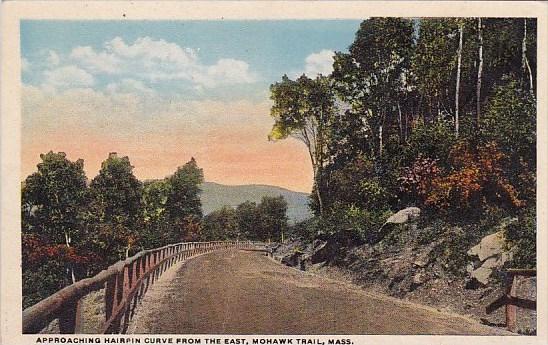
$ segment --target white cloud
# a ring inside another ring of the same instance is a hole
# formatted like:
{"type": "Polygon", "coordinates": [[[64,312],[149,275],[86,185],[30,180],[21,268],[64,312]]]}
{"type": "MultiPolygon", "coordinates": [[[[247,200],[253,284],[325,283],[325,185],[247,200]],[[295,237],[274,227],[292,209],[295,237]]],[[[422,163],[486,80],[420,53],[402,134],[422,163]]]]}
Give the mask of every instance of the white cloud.
{"type": "Polygon", "coordinates": [[[193,80],[197,82],[197,83],[206,87],[214,87],[221,84],[228,84],[251,83],[255,81],[255,77],[249,70],[249,66],[246,62],[232,59],[220,59],[215,65],[209,66],[205,71],[196,71],[193,75],[193,80]]]}
{"type": "Polygon", "coordinates": [[[322,50],[321,52],[315,53],[310,54],[305,60],[305,68],[304,73],[310,77],[314,77],[319,74],[326,75],[330,74],[333,70],[334,52],[330,50],[322,50]]]}
{"type": "Polygon", "coordinates": [[[212,65],[203,64],[198,57],[198,50],[180,46],[162,39],[156,40],[149,37],[140,37],[132,43],[126,43],[121,37],[117,37],[104,44],[104,50],[96,51],[91,47],[75,47],[70,54],[71,61],[91,73],[117,74],[145,81],[156,82],[175,80],[186,80],[198,87],[212,88],[221,85],[252,83],[256,80],[256,75],[250,71],[249,65],[245,61],[227,58],[222,58],[212,65]]]}
{"type": "Polygon", "coordinates": [[[93,85],[95,81],[93,76],[84,70],[72,65],[61,67],[51,70],[44,71],[44,82],[42,85],[42,89],[54,92],[60,89],[69,88],[73,88],[88,87],[93,85]]]}
{"type": "Polygon", "coordinates": [[[120,66],[120,60],[115,56],[106,52],[96,53],[93,48],[86,46],[84,47],[80,46],[73,49],[70,55],[70,58],[77,63],[78,63],[84,68],[92,72],[97,73],[105,73],[109,74],[118,73],[120,66]]]}
{"type": "Polygon", "coordinates": [[[59,56],[55,51],[51,50],[49,52],[48,50],[48,55],[46,59],[46,62],[51,66],[55,66],[59,65],[60,61],[60,57],[59,56]]]}
{"type": "Polygon", "coordinates": [[[141,81],[129,78],[124,78],[119,82],[111,83],[107,85],[106,90],[112,94],[116,93],[127,94],[138,94],[146,96],[155,96],[156,92],[151,88],[148,87],[141,81]]]}
{"type": "Polygon", "coordinates": [[[137,81],[125,80],[118,84],[109,86],[112,91],[97,91],[90,88],[74,88],[60,91],[54,95],[43,89],[23,84],[22,95],[23,124],[28,138],[70,128],[102,136],[148,135],[169,136],[183,141],[188,136],[189,144],[198,142],[213,131],[222,132],[231,127],[244,128],[257,126],[263,128],[262,133],[256,133],[264,139],[271,126],[268,115],[271,104],[270,101],[253,102],[248,100],[234,100],[228,101],[165,99],[158,96],[145,97],[142,93],[130,92],[130,88],[137,89],[144,86],[137,81]],[[61,122],[63,127],[58,127],[61,122]]]}

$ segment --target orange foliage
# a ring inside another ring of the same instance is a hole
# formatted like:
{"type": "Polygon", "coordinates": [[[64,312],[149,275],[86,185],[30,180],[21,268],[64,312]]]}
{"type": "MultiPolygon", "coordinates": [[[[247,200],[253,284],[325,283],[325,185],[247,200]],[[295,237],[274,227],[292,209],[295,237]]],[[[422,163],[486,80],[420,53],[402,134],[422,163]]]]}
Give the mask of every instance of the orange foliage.
{"type": "Polygon", "coordinates": [[[503,163],[508,157],[497,148],[496,143],[491,143],[478,147],[475,153],[468,145],[460,143],[451,150],[450,159],[454,169],[446,176],[437,176],[432,181],[431,188],[425,201],[427,205],[434,206],[441,209],[447,209],[451,207],[459,207],[466,208],[477,206],[488,198],[517,207],[524,207],[524,202],[518,199],[517,191],[504,175],[503,163]]]}
{"type": "Polygon", "coordinates": [[[95,259],[95,255],[90,253],[86,255],[82,255],[76,248],[68,246],[64,244],[53,244],[45,243],[38,235],[32,234],[23,234],[22,239],[22,248],[23,262],[25,266],[41,265],[48,260],[56,260],[62,262],[76,264],[88,264],[95,259]]]}

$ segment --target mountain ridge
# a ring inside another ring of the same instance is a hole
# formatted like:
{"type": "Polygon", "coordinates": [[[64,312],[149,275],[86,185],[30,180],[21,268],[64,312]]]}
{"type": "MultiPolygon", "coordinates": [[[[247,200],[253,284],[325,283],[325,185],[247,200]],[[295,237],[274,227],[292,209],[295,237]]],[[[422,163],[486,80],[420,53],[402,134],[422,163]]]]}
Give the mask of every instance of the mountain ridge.
{"type": "Polygon", "coordinates": [[[288,208],[287,215],[291,223],[298,222],[312,217],[312,213],[308,207],[308,198],[309,194],[300,192],[293,191],[283,187],[261,184],[226,185],[215,182],[205,182],[201,185],[202,191],[200,197],[204,214],[207,214],[224,206],[235,207],[243,202],[248,201],[259,203],[264,195],[272,197],[282,195],[288,203],[288,208]]]}

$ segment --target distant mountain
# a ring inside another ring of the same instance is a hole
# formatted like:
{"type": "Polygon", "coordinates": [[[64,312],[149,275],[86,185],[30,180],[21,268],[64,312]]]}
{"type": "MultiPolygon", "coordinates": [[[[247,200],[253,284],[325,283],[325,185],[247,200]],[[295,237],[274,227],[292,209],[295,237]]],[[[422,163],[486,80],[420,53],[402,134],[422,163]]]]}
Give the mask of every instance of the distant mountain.
{"type": "Polygon", "coordinates": [[[301,221],[310,218],[312,214],[308,207],[308,194],[299,192],[291,191],[280,187],[264,185],[238,185],[236,186],[224,185],[211,182],[206,182],[201,186],[202,190],[201,197],[203,212],[207,214],[224,206],[229,206],[234,207],[246,201],[250,201],[260,203],[262,196],[270,196],[274,197],[282,195],[288,203],[288,209],[287,214],[291,223],[301,221]]]}

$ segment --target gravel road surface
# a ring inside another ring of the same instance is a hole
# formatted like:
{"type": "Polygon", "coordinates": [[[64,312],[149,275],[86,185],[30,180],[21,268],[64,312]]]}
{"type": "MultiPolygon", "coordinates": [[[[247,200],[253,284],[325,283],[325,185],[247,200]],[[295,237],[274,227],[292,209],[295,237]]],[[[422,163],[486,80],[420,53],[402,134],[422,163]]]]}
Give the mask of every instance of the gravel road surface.
{"type": "Polygon", "coordinates": [[[479,324],[471,319],[389,297],[368,292],[356,286],[303,272],[284,266],[257,252],[227,250],[206,254],[189,260],[167,271],[145,296],[129,328],[129,332],[141,334],[408,334],[485,335],[508,334],[503,331],[479,324]]]}

